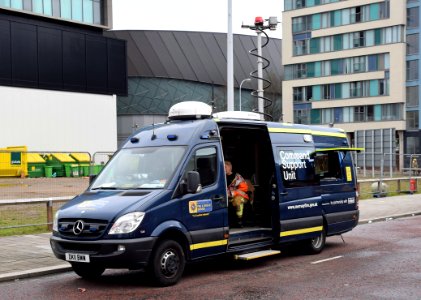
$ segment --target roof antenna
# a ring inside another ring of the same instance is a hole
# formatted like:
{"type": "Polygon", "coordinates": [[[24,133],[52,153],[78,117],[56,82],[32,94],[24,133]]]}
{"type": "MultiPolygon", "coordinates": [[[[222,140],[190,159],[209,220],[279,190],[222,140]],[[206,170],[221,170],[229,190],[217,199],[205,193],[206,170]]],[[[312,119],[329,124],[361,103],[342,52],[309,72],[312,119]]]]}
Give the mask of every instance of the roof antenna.
{"type": "Polygon", "coordinates": [[[152,127],[153,125],[153,130],[151,138],[151,140],[154,140],[158,137],[155,135],[154,128],[155,123],[154,120],[154,114],[152,115],[153,117],[153,122],[152,127]]]}

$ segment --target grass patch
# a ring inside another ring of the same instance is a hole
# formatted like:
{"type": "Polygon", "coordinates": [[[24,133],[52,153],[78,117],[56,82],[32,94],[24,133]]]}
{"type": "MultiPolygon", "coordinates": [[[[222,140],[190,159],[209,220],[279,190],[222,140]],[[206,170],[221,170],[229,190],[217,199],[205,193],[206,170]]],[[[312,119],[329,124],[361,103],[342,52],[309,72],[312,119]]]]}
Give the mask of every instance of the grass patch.
{"type": "MultiPolygon", "coordinates": [[[[0,236],[6,236],[28,234],[35,234],[48,232],[47,208],[46,203],[38,203],[34,204],[5,205],[0,206],[0,236]],[[8,227],[14,227],[12,228],[6,228],[8,227]],[[41,225],[34,225],[39,224],[41,225]]],[[[57,210],[63,203],[54,203],[53,208],[53,217],[57,210]]]]}
{"type": "MultiPolygon", "coordinates": [[[[387,185],[387,192],[385,196],[395,196],[404,194],[408,194],[410,190],[410,184],[409,179],[393,180],[383,180],[383,183],[387,185]]],[[[373,182],[365,182],[360,182],[360,199],[362,200],[367,199],[374,198],[373,190],[372,188],[373,182]]],[[[417,186],[419,186],[420,182],[417,178],[417,186]]],[[[419,193],[419,188],[418,190],[415,194],[419,193]]]]}

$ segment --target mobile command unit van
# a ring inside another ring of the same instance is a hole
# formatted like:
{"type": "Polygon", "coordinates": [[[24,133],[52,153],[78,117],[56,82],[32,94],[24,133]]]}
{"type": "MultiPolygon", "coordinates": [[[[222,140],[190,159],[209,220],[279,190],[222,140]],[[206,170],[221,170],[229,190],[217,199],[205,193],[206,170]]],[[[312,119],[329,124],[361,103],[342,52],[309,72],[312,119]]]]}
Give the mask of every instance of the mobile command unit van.
{"type": "Polygon", "coordinates": [[[56,257],[70,262],[75,272],[84,279],[98,277],[108,268],[146,269],[157,283],[164,286],[174,284],[179,280],[187,262],[224,254],[231,254],[237,259],[250,259],[280,253],[275,249],[281,244],[297,242],[311,253],[319,253],[324,248],[326,236],[338,235],[351,230],[357,225],[359,217],[355,175],[351,152],[357,150],[350,147],[343,131],[339,129],[261,121],[259,114],[247,112],[225,112],[212,115],[210,106],[204,103],[189,101],[176,104],[170,109],[168,121],[141,129],[132,135],[93,181],[86,191],[61,207],[55,215],[51,245],[56,257]],[[244,205],[243,227],[233,227],[229,212],[230,208],[224,164],[224,160],[230,160],[235,171],[244,177],[249,187],[249,200],[244,205]]]}

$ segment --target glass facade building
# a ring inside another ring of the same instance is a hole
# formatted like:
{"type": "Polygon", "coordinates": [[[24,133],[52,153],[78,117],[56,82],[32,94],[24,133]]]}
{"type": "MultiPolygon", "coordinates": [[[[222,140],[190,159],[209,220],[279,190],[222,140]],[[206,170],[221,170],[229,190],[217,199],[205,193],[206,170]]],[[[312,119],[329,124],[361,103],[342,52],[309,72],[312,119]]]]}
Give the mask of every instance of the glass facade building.
{"type": "Polygon", "coordinates": [[[421,153],[420,117],[420,95],[419,91],[420,79],[419,61],[420,57],[419,49],[420,49],[419,29],[420,23],[420,0],[407,1],[406,10],[407,20],[406,27],[406,121],[405,144],[405,152],[410,154],[415,153],[421,153]]]}
{"type": "Polygon", "coordinates": [[[21,11],[33,13],[48,17],[52,17],[67,20],[93,25],[108,26],[106,22],[107,18],[104,17],[105,0],[0,0],[0,8],[3,8],[21,11]]]}

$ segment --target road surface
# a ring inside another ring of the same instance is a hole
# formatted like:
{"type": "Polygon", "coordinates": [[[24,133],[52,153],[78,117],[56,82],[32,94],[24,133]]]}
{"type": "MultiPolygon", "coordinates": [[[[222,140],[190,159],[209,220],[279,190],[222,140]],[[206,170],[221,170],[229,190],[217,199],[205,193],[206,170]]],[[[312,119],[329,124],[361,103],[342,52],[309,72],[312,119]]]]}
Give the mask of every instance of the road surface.
{"type": "Polygon", "coordinates": [[[72,272],[0,284],[0,299],[158,299],[335,299],[339,298],[352,299],[421,299],[421,216],[409,218],[359,225],[351,232],[344,235],[345,244],[340,237],[328,237],[325,250],[321,254],[309,256],[298,254],[294,251],[285,251],[278,256],[240,264],[224,259],[213,260],[189,265],[181,281],[175,286],[164,288],[155,288],[142,272],[107,270],[101,279],[94,281],[84,281],[72,272]]]}

